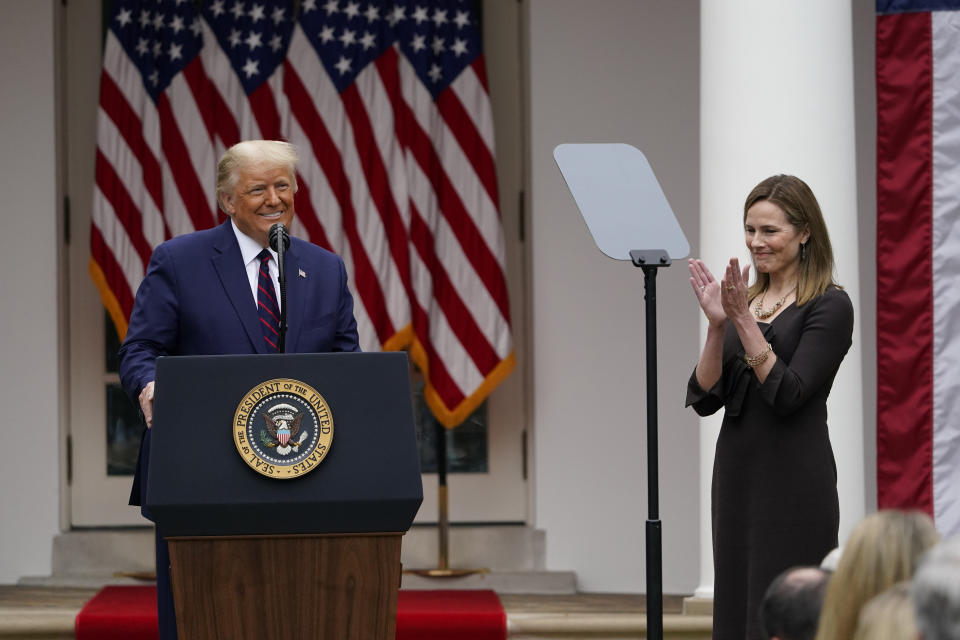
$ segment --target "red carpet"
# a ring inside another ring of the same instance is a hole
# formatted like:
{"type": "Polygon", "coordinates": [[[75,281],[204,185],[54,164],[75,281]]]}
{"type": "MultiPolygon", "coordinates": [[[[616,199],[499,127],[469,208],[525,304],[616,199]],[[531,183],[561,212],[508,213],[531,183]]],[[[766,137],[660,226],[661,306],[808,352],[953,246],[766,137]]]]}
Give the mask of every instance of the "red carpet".
{"type": "Polygon", "coordinates": [[[75,634],[76,640],[154,640],[158,639],[156,587],[152,586],[110,586],[104,588],[87,603],[76,618],[75,634]]]}
{"type": "Polygon", "coordinates": [[[453,637],[459,640],[506,640],[506,615],[495,592],[491,590],[464,591],[458,590],[433,590],[427,591],[401,590],[398,595],[397,630],[396,634],[397,640],[446,640],[453,637]]]}
{"type": "MultiPolygon", "coordinates": [[[[449,638],[460,640],[506,640],[506,615],[495,592],[488,590],[401,590],[398,595],[398,605],[396,635],[397,640],[445,640],[449,638]]],[[[156,592],[153,586],[110,586],[104,588],[85,605],[76,618],[76,640],[153,640],[157,639],[156,592]]]]}

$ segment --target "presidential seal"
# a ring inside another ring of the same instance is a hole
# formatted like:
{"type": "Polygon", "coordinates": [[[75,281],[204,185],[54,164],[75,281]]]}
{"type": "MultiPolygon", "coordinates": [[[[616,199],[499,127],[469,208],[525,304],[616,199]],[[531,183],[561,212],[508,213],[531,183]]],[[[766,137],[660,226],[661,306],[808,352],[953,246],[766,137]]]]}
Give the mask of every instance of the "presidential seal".
{"type": "Polygon", "coordinates": [[[329,407],[324,399],[315,389],[303,382],[291,379],[275,379],[261,383],[249,391],[240,402],[235,413],[233,432],[237,450],[248,466],[262,475],[276,479],[290,479],[304,475],[318,466],[329,452],[333,437],[333,420],[329,407]]]}

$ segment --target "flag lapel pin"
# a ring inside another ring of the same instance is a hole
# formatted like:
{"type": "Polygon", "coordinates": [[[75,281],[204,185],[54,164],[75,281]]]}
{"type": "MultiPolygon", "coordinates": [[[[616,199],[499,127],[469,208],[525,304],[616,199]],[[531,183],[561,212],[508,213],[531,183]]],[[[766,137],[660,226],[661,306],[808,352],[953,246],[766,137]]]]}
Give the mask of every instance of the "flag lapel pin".
{"type": "Polygon", "coordinates": [[[302,269],[298,268],[298,276],[302,278],[306,278],[307,277],[306,272],[302,269]]]}

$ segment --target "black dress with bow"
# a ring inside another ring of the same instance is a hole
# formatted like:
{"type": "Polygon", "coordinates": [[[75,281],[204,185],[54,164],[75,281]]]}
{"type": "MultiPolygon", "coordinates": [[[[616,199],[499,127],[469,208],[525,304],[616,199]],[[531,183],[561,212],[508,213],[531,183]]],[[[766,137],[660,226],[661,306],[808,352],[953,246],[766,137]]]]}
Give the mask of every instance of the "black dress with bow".
{"type": "Polygon", "coordinates": [[[778,359],[762,385],[743,358],[744,350],[732,323],[727,324],[724,340],[722,378],[709,390],[702,389],[693,374],[688,384],[686,403],[702,416],[711,415],[723,406],[725,412],[716,446],[711,495],[715,582],[714,586],[713,633],[714,640],[760,639],[759,604],[768,585],[782,570],[799,565],[819,565],[826,554],[837,546],[839,519],[836,465],[828,434],[826,401],[840,364],[852,343],[853,307],[845,291],[833,288],[802,306],[790,305],[769,323],[758,323],[778,359]]]}

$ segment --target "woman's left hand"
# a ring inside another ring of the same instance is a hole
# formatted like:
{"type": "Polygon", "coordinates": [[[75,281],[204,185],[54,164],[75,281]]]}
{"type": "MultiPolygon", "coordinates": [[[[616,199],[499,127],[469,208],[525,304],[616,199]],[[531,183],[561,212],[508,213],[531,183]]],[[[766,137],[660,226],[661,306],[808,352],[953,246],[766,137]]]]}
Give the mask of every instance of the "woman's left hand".
{"type": "Polygon", "coordinates": [[[732,319],[745,317],[750,315],[747,298],[748,288],[748,282],[750,266],[744,266],[741,271],[738,258],[732,258],[726,269],[724,276],[721,282],[721,304],[728,318],[732,319]]]}

